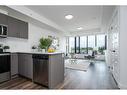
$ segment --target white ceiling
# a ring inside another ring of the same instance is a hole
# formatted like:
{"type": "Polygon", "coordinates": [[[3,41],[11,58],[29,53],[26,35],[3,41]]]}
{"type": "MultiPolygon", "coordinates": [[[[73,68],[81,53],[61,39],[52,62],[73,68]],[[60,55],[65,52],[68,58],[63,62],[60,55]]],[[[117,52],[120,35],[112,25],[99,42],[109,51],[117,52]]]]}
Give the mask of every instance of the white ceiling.
{"type": "Polygon", "coordinates": [[[79,27],[83,27],[84,30],[94,29],[96,28],[100,28],[101,24],[102,14],[102,6],[27,6],[27,7],[41,15],[42,15],[48,19],[56,23],[57,24],[65,30],[71,32],[76,31],[80,31],[75,28],[79,27]],[[67,20],[63,17],[68,14],[69,14],[70,14],[74,16],[75,17],[71,20],[67,20]]]}

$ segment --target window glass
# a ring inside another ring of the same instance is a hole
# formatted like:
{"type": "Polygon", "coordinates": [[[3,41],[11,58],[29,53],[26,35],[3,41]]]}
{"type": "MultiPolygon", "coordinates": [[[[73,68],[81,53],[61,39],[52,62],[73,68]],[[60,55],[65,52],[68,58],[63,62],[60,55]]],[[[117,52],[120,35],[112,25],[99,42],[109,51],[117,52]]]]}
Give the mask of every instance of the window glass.
{"type": "Polygon", "coordinates": [[[75,51],[75,47],[74,49],[75,45],[75,37],[69,37],[69,53],[74,53],[75,51]]]}
{"type": "Polygon", "coordinates": [[[105,35],[96,35],[96,39],[95,40],[95,35],[90,35],[88,36],[84,36],[76,37],[76,40],[75,37],[69,37],[69,45],[68,43],[69,49],[69,53],[87,53],[88,50],[88,55],[91,51],[95,50],[94,51],[96,50],[96,54],[100,54],[98,53],[103,54],[104,54],[105,46],[105,35]],[[95,45],[96,42],[96,47],[95,45]]]}
{"type": "Polygon", "coordinates": [[[80,39],[80,53],[87,53],[87,37],[85,36],[81,36],[80,39]]]}
{"type": "Polygon", "coordinates": [[[103,54],[104,54],[105,46],[105,35],[97,35],[97,47],[98,53],[103,54]]]}
{"type": "Polygon", "coordinates": [[[92,51],[95,47],[95,35],[92,35],[88,36],[88,53],[92,51]]]}
{"type": "Polygon", "coordinates": [[[97,47],[104,47],[105,45],[105,35],[97,35],[97,47]]]}
{"type": "Polygon", "coordinates": [[[79,53],[79,37],[76,37],[76,53],[79,53]]]}

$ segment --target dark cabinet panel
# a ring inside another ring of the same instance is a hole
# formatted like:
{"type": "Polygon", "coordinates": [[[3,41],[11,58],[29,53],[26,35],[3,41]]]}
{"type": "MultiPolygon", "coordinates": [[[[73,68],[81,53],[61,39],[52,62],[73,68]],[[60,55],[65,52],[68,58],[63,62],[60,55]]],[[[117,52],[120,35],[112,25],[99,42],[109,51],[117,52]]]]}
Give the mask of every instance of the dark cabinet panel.
{"type": "Polygon", "coordinates": [[[19,32],[20,31],[19,37],[21,38],[28,39],[28,23],[26,22],[20,21],[19,25],[20,24],[19,32]]]}
{"type": "Polygon", "coordinates": [[[28,23],[17,19],[12,17],[8,17],[8,36],[11,37],[21,38],[28,39],[28,23]]]}
{"type": "Polygon", "coordinates": [[[33,79],[33,65],[32,54],[19,54],[18,57],[18,68],[19,74],[28,78],[33,79]]]}
{"type": "Polygon", "coordinates": [[[8,17],[8,36],[11,37],[17,37],[18,39],[19,35],[19,27],[20,29],[19,25],[20,26],[19,22],[20,21],[12,17],[8,17]]]}
{"type": "Polygon", "coordinates": [[[14,37],[19,38],[28,39],[28,23],[18,19],[5,15],[0,13],[0,24],[7,25],[8,25],[8,37],[14,37]]]}
{"type": "Polygon", "coordinates": [[[11,76],[18,74],[18,54],[16,53],[11,53],[11,76]]]}
{"type": "Polygon", "coordinates": [[[0,14],[0,24],[7,25],[8,25],[8,16],[1,13],[0,14]]]}

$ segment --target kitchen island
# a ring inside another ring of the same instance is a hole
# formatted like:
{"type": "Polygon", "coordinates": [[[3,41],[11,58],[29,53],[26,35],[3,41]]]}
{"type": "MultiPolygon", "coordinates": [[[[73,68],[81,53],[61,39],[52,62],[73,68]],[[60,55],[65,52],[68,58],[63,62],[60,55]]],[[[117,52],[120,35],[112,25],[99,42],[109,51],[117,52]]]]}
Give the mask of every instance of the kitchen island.
{"type": "Polygon", "coordinates": [[[64,54],[62,53],[49,53],[33,52],[15,52],[11,53],[12,57],[11,68],[12,68],[11,71],[11,76],[14,76],[17,72],[17,76],[18,75],[31,79],[33,82],[38,83],[42,85],[47,86],[49,88],[54,88],[60,83],[64,80],[64,54]],[[13,70],[15,69],[17,70],[16,68],[14,68],[16,64],[16,63],[18,64],[18,71],[13,70]],[[18,59],[16,61],[18,62],[14,62],[16,60],[13,59],[15,55],[18,59]]]}

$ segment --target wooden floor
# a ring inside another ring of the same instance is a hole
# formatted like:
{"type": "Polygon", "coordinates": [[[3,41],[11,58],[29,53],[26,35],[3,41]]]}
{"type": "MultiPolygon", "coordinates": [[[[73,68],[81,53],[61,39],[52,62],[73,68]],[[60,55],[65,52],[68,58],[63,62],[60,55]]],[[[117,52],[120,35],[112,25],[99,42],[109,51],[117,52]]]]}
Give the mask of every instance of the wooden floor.
{"type": "MultiPolygon", "coordinates": [[[[108,68],[107,68],[105,63],[103,62],[95,62],[97,63],[92,63],[87,71],[88,72],[73,70],[69,69],[65,69],[65,79],[63,83],[59,84],[56,88],[57,89],[118,89],[118,88],[111,74],[109,73],[108,68]]],[[[0,84],[0,89],[47,89],[47,88],[40,85],[36,84],[29,80],[21,77],[20,77],[13,79],[7,82],[5,82],[0,84]]]]}

